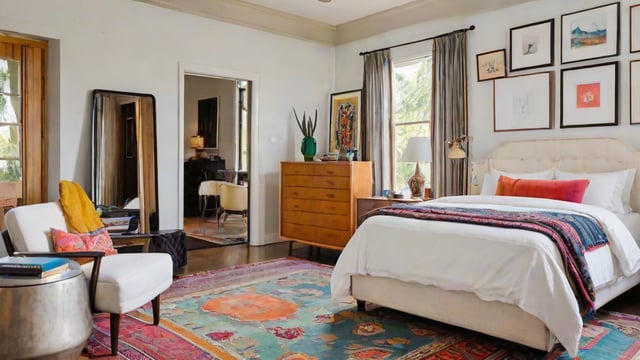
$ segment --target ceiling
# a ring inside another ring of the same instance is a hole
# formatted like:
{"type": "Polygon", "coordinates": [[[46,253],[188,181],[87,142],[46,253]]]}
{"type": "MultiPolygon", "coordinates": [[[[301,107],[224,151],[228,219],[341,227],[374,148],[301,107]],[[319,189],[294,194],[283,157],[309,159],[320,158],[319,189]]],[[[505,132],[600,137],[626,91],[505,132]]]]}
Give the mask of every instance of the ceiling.
{"type": "MultiPolygon", "coordinates": [[[[328,2],[316,0],[137,0],[146,3],[217,20],[249,27],[282,35],[333,45],[338,45],[358,40],[403,27],[427,21],[456,16],[464,16],[520,4],[535,0],[332,0],[328,2]]],[[[472,24],[460,24],[467,27],[472,24]]]]}

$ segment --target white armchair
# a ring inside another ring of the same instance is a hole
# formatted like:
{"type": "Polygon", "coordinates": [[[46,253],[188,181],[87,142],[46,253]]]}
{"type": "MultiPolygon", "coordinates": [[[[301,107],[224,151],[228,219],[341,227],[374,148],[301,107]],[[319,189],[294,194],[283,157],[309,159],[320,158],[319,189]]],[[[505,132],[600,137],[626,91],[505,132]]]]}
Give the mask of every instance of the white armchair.
{"type": "Polygon", "coordinates": [[[54,253],[50,233],[51,228],[68,231],[61,207],[57,202],[46,203],[22,206],[11,209],[5,216],[5,223],[10,239],[5,238],[5,243],[17,253],[53,253],[59,256],[75,258],[92,256],[93,261],[82,265],[85,276],[89,279],[89,292],[90,306],[94,312],[110,312],[111,354],[117,355],[120,314],[134,310],[151,301],[153,310],[153,325],[159,324],[160,294],[171,286],[173,265],[170,255],[163,253],[133,253],[104,256],[98,252],[54,253]]]}
{"type": "Polygon", "coordinates": [[[198,192],[199,196],[199,205],[202,217],[205,217],[206,210],[210,210],[207,207],[209,197],[213,197],[214,207],[217,213],[219,203],[220,189],[221,185],[225,183],[224,181],[209,180],[205,180],[200,183],[198,192]]]}

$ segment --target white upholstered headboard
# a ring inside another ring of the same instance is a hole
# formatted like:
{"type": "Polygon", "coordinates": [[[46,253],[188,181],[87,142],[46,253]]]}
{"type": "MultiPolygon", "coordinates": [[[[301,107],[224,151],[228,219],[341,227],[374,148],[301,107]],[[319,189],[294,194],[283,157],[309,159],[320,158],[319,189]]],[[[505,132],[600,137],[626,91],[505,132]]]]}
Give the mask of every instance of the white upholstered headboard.
{"type": "Polygon", "coordinates": [[[537,140],[506,142],[495,148],[487,160],[472,163],[470,171],[469,194],[479,194],[484,176],[489,170],[489,159],[494,168],[508,172],[519,173],[534,172],[552,168],[570,172],[602,172],[636,168],[635,178],[631,193],[631,200],[630,204],[634,211],[640,212],[640,153],[629,145],[618,139],[610,138],[593,138],[589,139],[565,139],[537,140]]]}

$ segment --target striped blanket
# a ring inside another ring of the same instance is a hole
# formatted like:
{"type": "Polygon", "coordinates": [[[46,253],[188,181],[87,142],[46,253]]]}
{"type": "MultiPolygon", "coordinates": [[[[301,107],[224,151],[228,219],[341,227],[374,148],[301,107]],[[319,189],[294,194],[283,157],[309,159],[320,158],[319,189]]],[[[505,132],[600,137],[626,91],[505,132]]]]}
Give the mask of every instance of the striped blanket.
{"type": "Polygon", "coordinates": [[[586,251],[606,245],[608,241],[606,234],[598,222],[590,217],[578,214],[546,211],[506,211],[490,209],[424,206],[415,206],[403,204],[394,205],[373,210],[365,215],[364,219],[375,215],[385,215],[439,221],[457,222],[498,227],[521,229],[533,231],[546,235],[555,243],[561,255],[565,269],[579,304],[582,315],[593,315],[594,308],[595,291],[584,255],[586,251]]]}

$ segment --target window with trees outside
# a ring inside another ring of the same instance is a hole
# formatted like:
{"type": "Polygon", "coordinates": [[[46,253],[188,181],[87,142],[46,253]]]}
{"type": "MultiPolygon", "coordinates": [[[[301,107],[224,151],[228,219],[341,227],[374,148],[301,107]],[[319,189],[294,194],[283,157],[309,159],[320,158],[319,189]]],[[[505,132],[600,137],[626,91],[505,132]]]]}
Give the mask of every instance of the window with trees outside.
{"type": "Polygon", "coordinates": [[[46,76],[47,42],[39,39],[32,39],[21,36],[12,36],[0,35],[0,198],[1,212],[9,204],[31,204],[46,201],[47,189],[47,169],[45,100],[46,76]]]}
{"type": "MultiPolygon", "coordinates": [[[[401,162],[400,159],[410,137],[421,136],[430,136],[432,68],[432,59],[430,55],[409,60],[393,63],[393,97],[392,140],[391,148],[395,149],[391,159],[393,179],[393,187],[396,192],[403,192],[407,197],[410,193],[407,181],[414,172],[416,163],[401,162]]],[[[429,187],[431,174],[430,163],[420,163],[420,169],[425,179],[425,186],[429,187]]]]}

